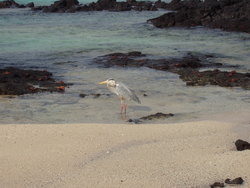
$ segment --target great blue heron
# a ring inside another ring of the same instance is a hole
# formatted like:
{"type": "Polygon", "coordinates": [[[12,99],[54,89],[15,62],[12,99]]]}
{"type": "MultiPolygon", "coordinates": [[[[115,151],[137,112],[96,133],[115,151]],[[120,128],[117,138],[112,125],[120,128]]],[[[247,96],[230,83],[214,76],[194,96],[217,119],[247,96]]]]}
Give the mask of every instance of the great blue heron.
{"type": "Polygon", "coordinates": [[[126,105],[126,100],[132,100],[140,104],[141,103],[139,99],[136,95],[133,90],[129,89],[126,85],[120,82],[117,82],[113,79],[111,78],[105,81],[99,82],[99,84],[106,84],[108,88],[111,92],[117,94],[121,102],[121,115],[122,113],[126,114],[127,104],[126,105]]]}

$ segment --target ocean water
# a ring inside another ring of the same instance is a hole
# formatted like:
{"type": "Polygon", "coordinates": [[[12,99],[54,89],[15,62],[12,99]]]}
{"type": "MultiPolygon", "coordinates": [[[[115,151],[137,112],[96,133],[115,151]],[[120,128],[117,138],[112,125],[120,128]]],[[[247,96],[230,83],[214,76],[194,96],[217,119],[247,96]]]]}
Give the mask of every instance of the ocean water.
{"type": "MultiPolygon", "coordinates": [[[[178,57],[188,52],[217,54],[214,61],[238,66],[237,71],[250,72],[250,35],[246,33],[228,32],[199,27],[189,29],[181,28],[159,29],[146,22],[146,20],[161,15],[167,11],[145,12],[111,12],[103,11],[99,12],[59,13],[50,13],[34,12],[29,9],[0,9],[0,67],[14,66],[22,68],[45,69],[53,73],[55,78],[66,82],[73,83],[64,93],[43,93],[19,96],[12,98],[0,97],[0,123],[123,123],[130,118],[137,118],[159,112],[177,114],[172,118],[166,120],[154,121],[150,123],[174,122],[207,119],[221,119],[229,121],[233,118],[239,120],[246,119],[250,111],[250,91],[239,88],[223,88],[215,86],[195,87],[188,87],[175,74],[162,71],[158,71],[147,68],[111,68],[107,69],[100,67],[92,62],[95,57],[115,52],[140,51],[154,58],[170,57],[178,57]],[[82,93],[95,93],[108,94],[109,92],[106,87],[97,83],[111,77],[123,82],[135,90],[141,100],[142,104],[129,103],[128,111],[126,119],[122,118],[119,113],[119,99],[114,95],[95,98],[88,96],[84,98],[78,96],[82,93]]],[[[45,3],[45,1],[33,1],[36,3],[45,3]]],[[[16,1],[24,3],[26,1],[16,1]]]]}

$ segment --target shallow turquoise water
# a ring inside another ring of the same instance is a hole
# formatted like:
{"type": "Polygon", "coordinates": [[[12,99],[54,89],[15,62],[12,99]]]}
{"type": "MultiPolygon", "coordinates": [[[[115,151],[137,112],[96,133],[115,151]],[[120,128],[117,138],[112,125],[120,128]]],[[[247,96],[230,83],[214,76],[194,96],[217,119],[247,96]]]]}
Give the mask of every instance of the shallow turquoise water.
{"type": "Polygon", "coordinates": [[[97,83],[110,77],[116,78],[135,89],[142,101],[142,105],[130,104],[128,118],[134,118],[160,112],[179,114],[169,121],[182,121],[211,117],[217,114],[231,113],[239,111],[250,112],[250,93],[239,88],[231,89],[210,86],[204,87],[188,87],[174,74],[145,68],[133,69],[123,69],[117,68],[105,69],[98,67],[92,63],[93,58],[109,53],[118,52],[140,51],[158,58],[172,56],[180,56],[189,51],[201,53],[211,53],[219,55],[214,61],[240,66],[237,70],[245,72],[250,70],[250,35],[245,33],[227,32],[202,28],[186,29],[182,28],[158,29],[147,23],[146,20],[160,15],[165,11],[151,12],[109,12],[105,11],[97,12],[84,12],[69,14],[50,14],[32,11],[28,9],[1,9],[0,14],[0,67],[13,66],[40,69],[47,69],[53,73],[57,79],[63,80],[74,84],[64,94],[48,93],[21,96],[13,99],[4,98],[0,99],[0,123],[59,123],[104,122],[109,123],[124,122],[119,115],[119,100],[114,96],[95,99],[90,97],[84,98],[79,97],[79,93],[109,93],[105,87],[101,87],[97,83]],[[148,97],[143,97],[144,92],[148,93],[148,97]]]}

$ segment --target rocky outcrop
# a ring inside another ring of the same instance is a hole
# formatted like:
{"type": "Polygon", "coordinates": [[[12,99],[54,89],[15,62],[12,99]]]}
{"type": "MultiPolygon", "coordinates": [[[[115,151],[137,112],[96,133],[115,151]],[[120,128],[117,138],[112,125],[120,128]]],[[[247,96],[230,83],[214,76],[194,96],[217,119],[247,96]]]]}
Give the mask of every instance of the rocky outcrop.
{"type": "Polygon", "coordinates": [[[76,9],[74,8],[79,5],[79,2],[76,0],[58,0],[60,1],[55,1],[52,5],[44,7],[43,10],[45,12],[72,12],[76,9]]]}
{"type": "Polygon", "coordinates": [[[245,89],[250,89],[250,73],[239,73],[234,70],[230,71],[221,71],[217,68],[235,68],[234,66],[230,66],[211,62],[214,56],[210,54],[202,54],[188,53],[184,56],[180,58],[151,59],[147,58],[148,57],[140,52],[130,52],[128,53],[114,53],[99,57],[94,60],[94,62],[106,68],[115,66],[126,67],[146,67],[158,70],[167,71],[179,74],[181,79],[186,82],[186,86],[194,86],[217,85],[223,87],[241,87],[245,89]],[[209,68],[215,70],[200,71],[199,68],[209,68]]]}
{"type": "Polygon", "coordinates": [[[13,0],[7,0],[0,2],[0,8],[18,8],[22,6],[20,5],[13,0]]]}
{"type": "Polygon", "coordinates": [[[6,1],[1,1],[0,4],[0,9],[3,8],[24,8],[28,7],[30,8],[34,7],[34,3],[32,2],[29,3],[25,5],[21,5],[17,3],[13,0],[4,0],[6,1]]]}
{"type": "Polygon", "coordinates": [[[61,0],[54,2],[52,5],[48,6],[44,6],[34,7],[33,10],[41,10],[45,12],[68,12],[89,11],[101,11],[105,10],[110,11],[128,11],[132,10],[141,11],[154,11],[158,9],[159,8],[163,8],[160,6],[165,6],[162,4],[158,4],[157,7],[155,2],[143,1],[129,0],[122,2],[121,1],[117,2],[116,0],[98,0],[97,2],[93,2],[88,4],[81,5],[77,0],[61,0]]]}
{"type": "Polygon", "coordinates": [[[68,84],[66,84],[62,81],[56,81],[52,78],[52,74],[51,73],[47,71],[31,70],[24,70],[16,68],[10,67],[11,68],[0,69],[0,95],[21,95],[30,93],[45,92],[64,92],[65,88],[68,84]]]}
{"type": "Polygon", "coordinates": [[[246,32],[250,33],[250,5],[248,0],[207,0],[203,1],[199,0],[188,0],[184,1],[178,0],[174,0],[171,2],[163,6],[167,9],[177,11],[173,12],[167,13],[159,17],[148,20],[150,22],[155,26],[161,28],[171,27],[175,26],[180,27],[184,27],[203,26],[213,28],[219,28],[228,31],[237,31],[246,32]]]}

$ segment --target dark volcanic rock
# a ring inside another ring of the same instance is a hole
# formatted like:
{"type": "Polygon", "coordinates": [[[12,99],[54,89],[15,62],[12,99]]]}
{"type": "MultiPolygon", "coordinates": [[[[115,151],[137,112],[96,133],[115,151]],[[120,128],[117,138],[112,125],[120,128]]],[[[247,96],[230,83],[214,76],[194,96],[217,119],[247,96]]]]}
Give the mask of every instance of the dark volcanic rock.
{"type": "Polygon", "coordinates": [[[218,182],[216,182],[211,185],[210,186],[211,188],[224,187],[225,187],[224,183],[218,182]]]}
{"type": "Polygon", "coordinates": [[[7,0],[0,2],[0,8],[18,8],[22,6],[20,5],[13,0],[7,0]]]}
{"type": "Polygon", "coordinates": [[[34,3],[32,2],[29,3],[24,6],[31,8],[35,7],[34,6],[34,3]]]}
{"type": "Polygon", "coordinates": [[[25,5],[21,5],[17,3],[13,0],[4,0],[6,1],[1,1],[0,4],[0,9],[3,8],[23,8],[30,7],[30,8],[34,7],[34,3],[32,2],[29,3],[25,5]]]}
{"type": "Polygon", "coordinates": [[[172,117],[175,115],[170,113],[168,114],[166,114],[158,112],[159,113],[154,114],[139,118],[141,120],[150,120],[163,119],[167,118],[172,117]]]}
{"type": "Polygon", "coordinates": [[[139,119],[130,119],[126,122],[137,124],[139,124],[143,122],[139,119]]]}
{"type": "Polygon", "coordinates": [[[0,95],[21,95],[30,93],[34,93],[47,91],[54,92],[64,92],[65,88],[68,84],[66,84],[62,81],[57,82],[51,77],[52,75],[51,73],[46,71],[32,70],[23,70],[15,68],[6,68],[4,69],[0,69],[0,95]]]}
{"type": "Polygon", "coordinates": [[[96,5],[98,8],[97,9],[107,10],[114,9],[116,2],[116,0],[98,0],[96,4],[96,5]]]}
{"type": "Polygon", "coordinates": [[[210,70],[206,71],[199,71],[200,68],[206,68],[235,67],[211,62],[211,59],[215,57],[209,54],[207,55],[202,54],[188,53],[181,58],[154,59],[150,59],[140,52],[130,52],[128,53],[114,53],[103,56],[97,57],[94,62],[101,65],[106,68],[114,66],[129,67],[146,67],[158,70],[167,71],[179,74],[181,79],[186,82],[187,86],[194,86],[217,85],[223,87],[241,87],[245,89],[250,89],[250,73],[239,73],[233,70],[231,71],[210,70]]]}
{"type": "Polygon", "coordinates": [[[79,3],[77,0],[58,0],[60,1],[55,1],[52,5],[44,7],[43,10],[45,12],[75,12],[75,7],[80,4],[79,3]]]}
{"type": "Polygon", "coordinates": [[[49,6],[44,6],[34,7],[33,10],[41,10],[45,12],[67,12],[88,11],[101,11],[105,10],[110,11],[128,11],[132,10],[143,11],[155,11],[159,8],[163,8],[160,6],[165,6],[164,2],[163,4],[158,2],[157,8],[154,2],[146,1],[140,1],[130,0],[123,2],[118,2],[115,0],[98,0],[97,2],[93,2],[88,4],[81,5],[77,0],[59,0],[49,6]]]}
{"type": "Polygon", "coordinates": [[[114,53],[103,56],[101,56],[95,59],[95,63],[103,65],[105,67],[119,66],[126,67],[147,67],[152,68],[158,70],[167,70],[173,72],[175,72],[180,69],[185,68],[190,68],[194,69],[202,67],[212,66],[217,65],[215,66],[220,66],[217,64],[213,64],[209,62],[208,63],[208,59],[213,57],[214,56],[199,54],[195,55],[191,53],[186,54],[184,57],[180,58],[157,59],[149,59],[145,57],[147,55],[140,53],[142,52],[131,52],[127,53],[114,53]],[[203,64],[200,63],[203,62],[203,64]]]}
{"type": "Polygon", "coordinates": [[[87,94],[83,93],[82,93],[78,95],[82,98],[84,98],[88,96],[92,96],[94,98],[99,98],[101,96],[110,96],[110,94],[106,94],[94,93],[87,94]]]}
{"type": "Polygon", "coordinates": [[[158,8],[167,9],[167,5],[169,4],[163,1],[159,0],[155,2],[155,7],[158,8]]]}
{"type": "Polygon", "coordinates": [[[157,27],[162,28],[176,26],[187,27],[200,26],[204,26],[214,28],[218,28],[223,29],[229,31],[233,31],[250,32],[250,5],[248,0],[223,0],[219,1],[215,0],[205,0],[204,2],[199,0],[190,0],[184,1],[178,0],[174,0],[166,5],[165,4],[165,8],[176,11],[176,12],[167,13],[159,17],[147,20],[157,27]]]}
{"type": "Polygon", "coordinates": [[[175,115],[171,113],[167,114],[159,112],[158,113],[146,116],[136,119],[129,119],[128,122],[138,124],[142,123],[143,121],[154,120],[164,119],[169,118],[174,116],[175,115]]]}
{"type": "Polygon", "coordinates": [[[244,180],[240,177],[234,179],[233,180],[229,179],[227,179],[226,178],[225,183],[232,185],[236,185],[243,184],[244,180]]]}
{"type": "Polygon", "coordinates": [[[240,139],[238,139],[235,143],[236,147],[238,151],[242,151],[245,150],[250,149],[250,143],[247,142],[240,139]]]}
{"type": "Polygon", "coordinates": [[[202,71],[202,72],[195,70],[189,70],[185,69],[187,70],[181,70],[177,73],[179,74],[181,79],[186,82],[188,86],[196,86],[213,85],[217,85],[223,87],[241,87],[245,89],[250,89],[250,74],[248,73],[238,73],[235,71],[228,72],[226,71],[214,70],[202,71]]]}
{"type": "MultiPolygon", "coordinates": [[[[234,185],[238,185],[243,184],[244,180],[240,177],[234,179],[233,180],[229,179],[226,179],[225,182],[227,184],[234,185]]],[[[225,187],[225,184],[220,182],[215,182],[214,184],[210,185],[211,188],[224,187],[225,187]]]]}

